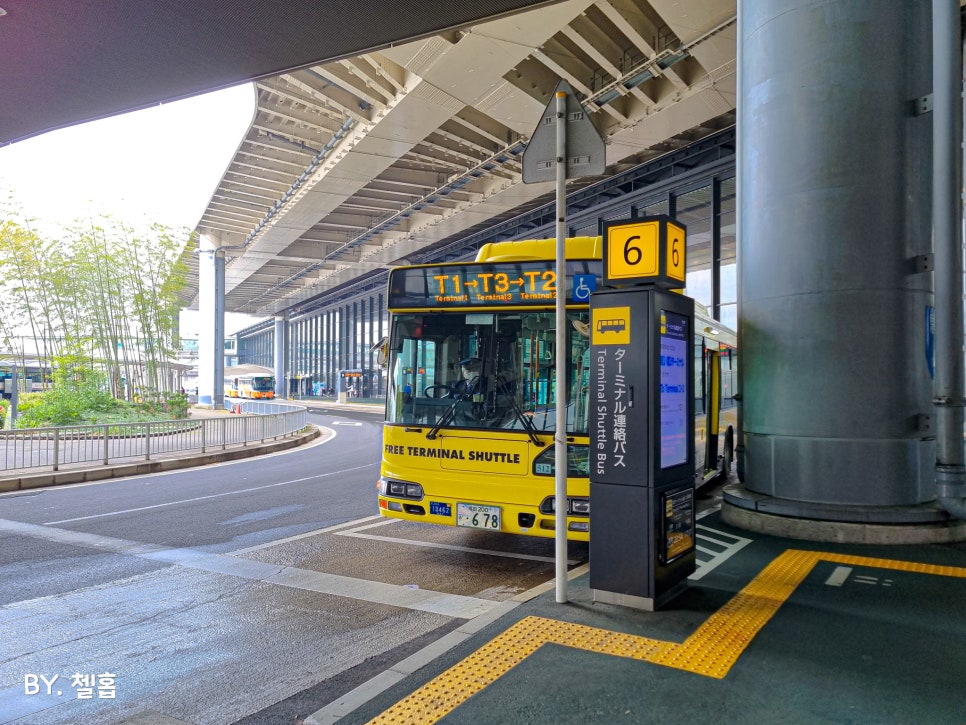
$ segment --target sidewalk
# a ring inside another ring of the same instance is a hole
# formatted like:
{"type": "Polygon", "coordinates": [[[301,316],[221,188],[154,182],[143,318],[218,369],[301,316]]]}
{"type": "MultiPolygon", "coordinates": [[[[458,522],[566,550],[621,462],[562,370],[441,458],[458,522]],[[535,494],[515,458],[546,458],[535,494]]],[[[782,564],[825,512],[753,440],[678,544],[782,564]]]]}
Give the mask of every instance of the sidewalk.
{"type": "Polygon", "coordinates": [[[570,574],[568,603],[557,604],[552,581],[541,591],[527,593],[472,621],[304,719],[304,723],[432,723],[445,717],[445,723],[681,723],[961,723],[965,722],[966,636],[962,602],[966,600],[966,544],[891,546],[824,544],[756,534],[730,527],[717,511],[698,523],[698,567],[685,592],[658,612],[647,612],[594,601],[588,565],[570,574]]]}

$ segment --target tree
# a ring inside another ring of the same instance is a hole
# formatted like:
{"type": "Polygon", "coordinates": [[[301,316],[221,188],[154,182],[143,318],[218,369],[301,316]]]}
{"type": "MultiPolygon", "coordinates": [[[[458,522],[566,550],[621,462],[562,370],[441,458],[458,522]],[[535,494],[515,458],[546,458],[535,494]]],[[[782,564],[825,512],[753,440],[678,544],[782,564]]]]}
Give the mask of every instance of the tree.
{"type": "Polygon", "coordinates": [[[8,262],[0,266],[0,293],[7,302],[0,320],[0,347],[23,358],[26,367],[27,340],[36,343],[38,355],[57,366],[72,361],[72,370],[81,357],[94,369],[102,370],[107,388],[117,397],[132,397],[134,390],[166,393],[174,382],[169,370],[177,348],[177,323],[181,292],[186,285],[187,269],[179,257],[189,238],[188,230],[177,232],[158,224],[139,232],[107,216],[99,223],[76,223],[61,239],[47,240],[31,228],[30,220],[17,220],[16,210],[0,207],[0,258],[8,262]]]}

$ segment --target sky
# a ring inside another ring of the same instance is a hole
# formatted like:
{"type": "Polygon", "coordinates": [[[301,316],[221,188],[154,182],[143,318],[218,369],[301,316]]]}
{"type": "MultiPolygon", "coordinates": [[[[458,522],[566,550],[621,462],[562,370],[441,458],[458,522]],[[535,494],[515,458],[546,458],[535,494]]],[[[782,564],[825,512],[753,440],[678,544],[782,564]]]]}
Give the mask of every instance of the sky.
{"type": "MultiPolygon", "coordinates": [[[[59,236],[60,231],[79,222],[108,215],[135,229],[158,223],[174,228],[195,228],[252,120],[255,98],[251,83],[232,88],[55,131],[0,148],[0,194],[5,199],[9,196],[42,235],[59,236]]],[[[256,318],[226,312],[226,335],[251,324],[256,318]]],[[[197,331],[194,312],[182,313],[182,334],[188,336],[197,331]]]]}

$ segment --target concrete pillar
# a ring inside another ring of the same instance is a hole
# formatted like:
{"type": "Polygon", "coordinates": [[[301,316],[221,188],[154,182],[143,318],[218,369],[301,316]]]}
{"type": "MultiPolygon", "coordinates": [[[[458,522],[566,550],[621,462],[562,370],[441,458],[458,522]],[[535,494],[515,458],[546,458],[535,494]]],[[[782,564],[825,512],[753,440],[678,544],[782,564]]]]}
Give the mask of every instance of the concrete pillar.
{"type": "Polygon", "coordinates": [[[288,396],[286,375],[288,364],[286,353],[288,348],[287,343],[288,324],[286,316],[277,316],[273,319],[275,323],[274,332],[274,364],[276,385],[275,392],[276,397],[283,398],[288,396]]]}
{"type": "Polygon", "coordinates": [[[218,253],[216,241],[202,234],[199,240],[199,378],[198,405],[221,409],[224,404],[224,323],[225,267],[224,255],[218,253]]]}
{"type": "Polygon", "coordinates": [[[933,305],[932,275],[921,262],[931,250],[930,205],[931,120],[917,101],[931,92],[930,3],[892,3],[886,11],[879,0],[741,0],[739,38],[739,268],[745,488],[775,498],[782,513],[817,518],[847,509],[869,521],[878,519],[867,507],[912,506],[934,498],[931,382],[927,356],[927,313],[933,305]]]}

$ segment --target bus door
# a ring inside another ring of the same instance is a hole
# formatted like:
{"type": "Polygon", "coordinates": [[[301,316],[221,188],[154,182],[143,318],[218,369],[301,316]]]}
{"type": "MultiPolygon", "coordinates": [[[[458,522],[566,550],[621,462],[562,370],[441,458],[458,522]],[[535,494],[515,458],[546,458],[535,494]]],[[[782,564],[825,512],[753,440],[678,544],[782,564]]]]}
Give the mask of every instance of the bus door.
{"type": "Polygon", "coordinates": [[[721,401],[721,354],[719,350],[705,347],[704,351],[706,382],[706,388],[705,403],[706,407],[705,424],[705,456],[703,468],[705,472],[716,471],[719,452],[719,436],[721,401]]]}

